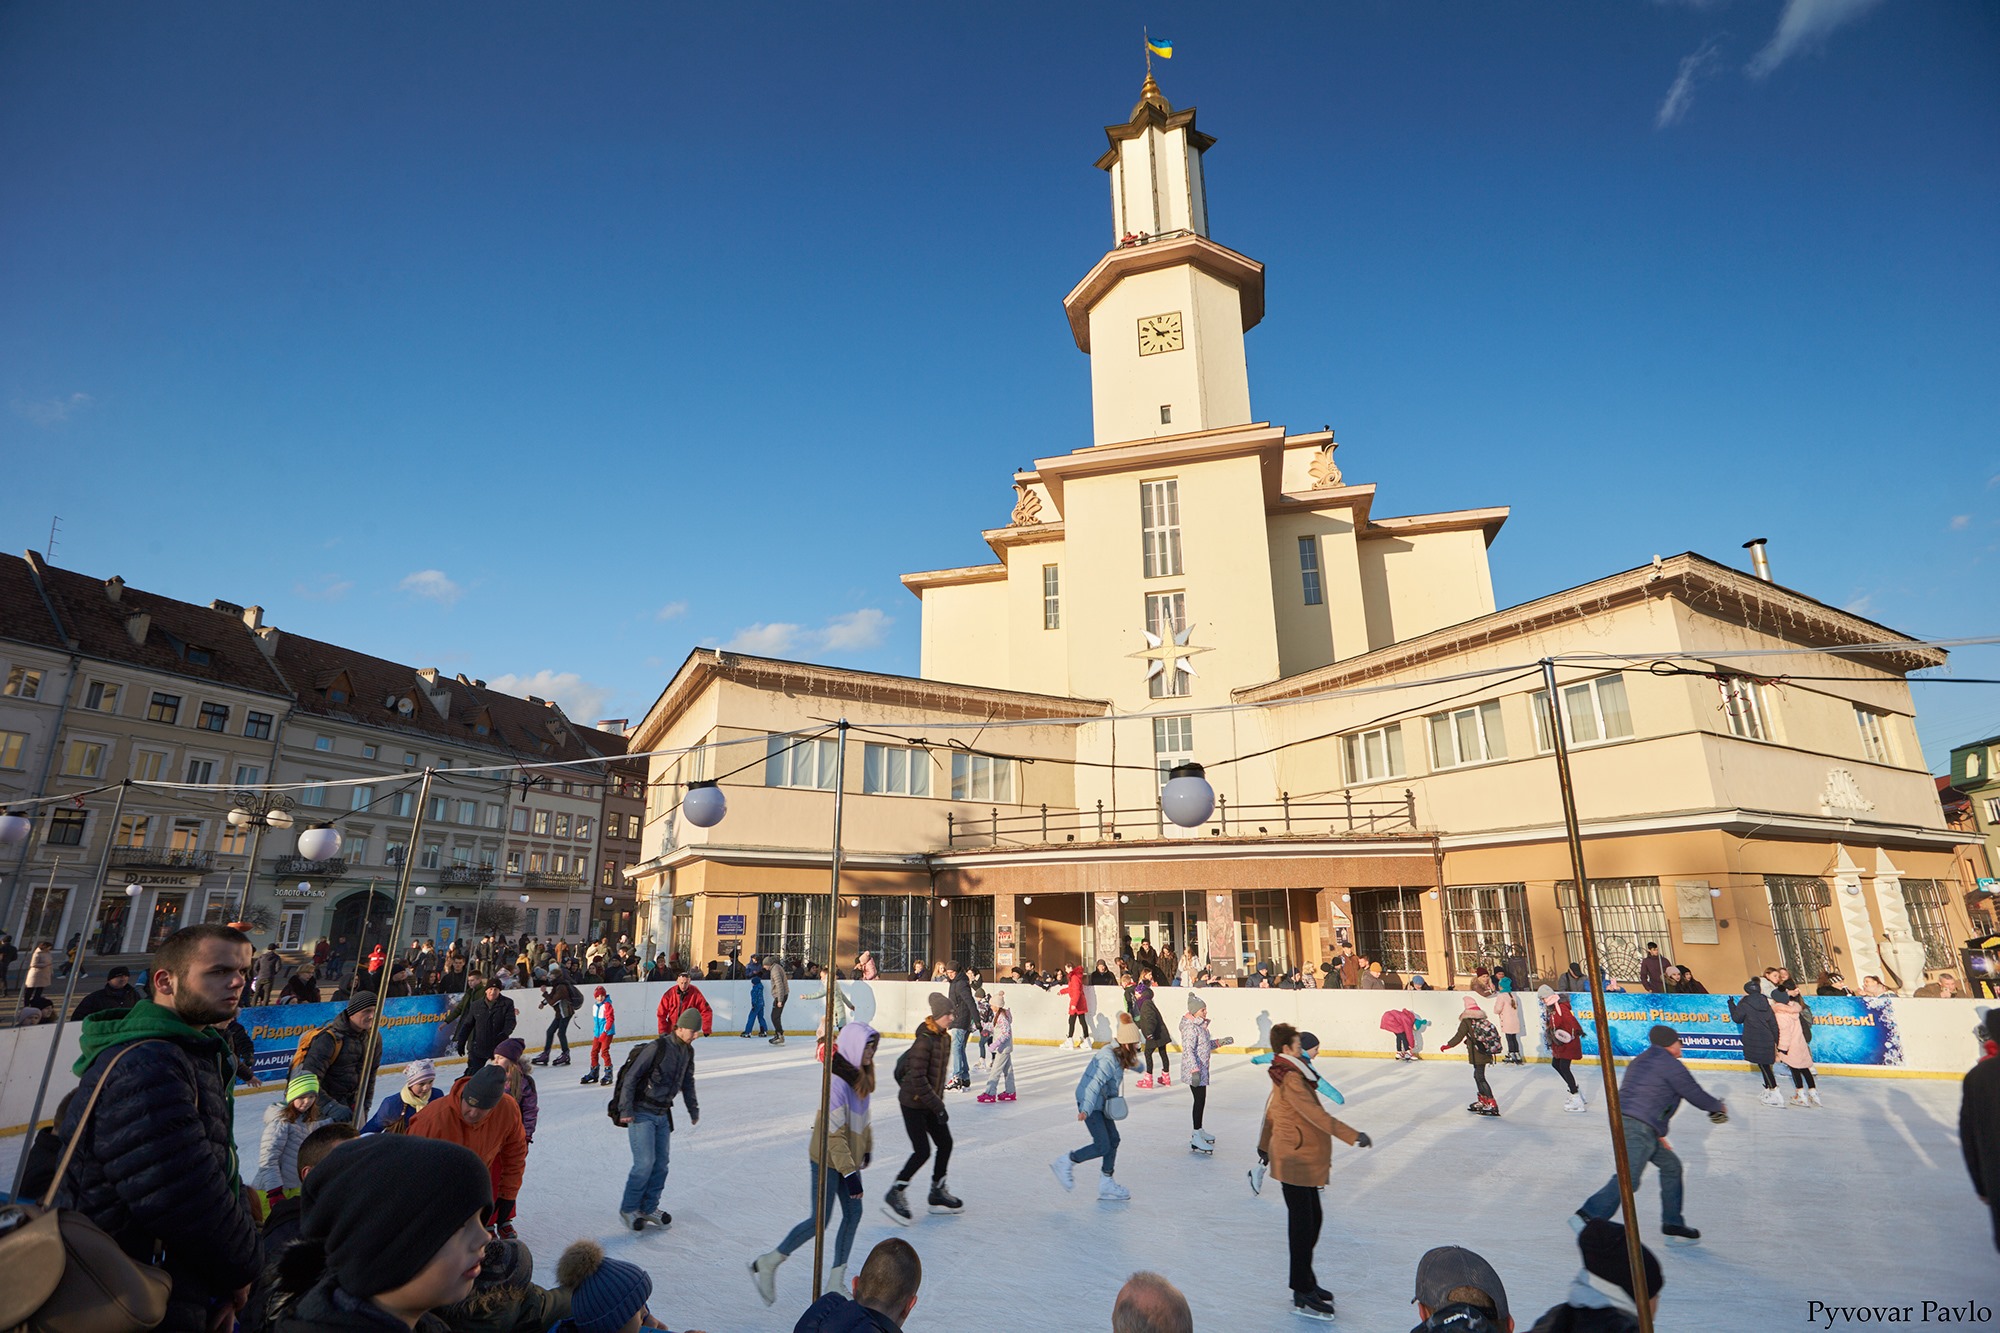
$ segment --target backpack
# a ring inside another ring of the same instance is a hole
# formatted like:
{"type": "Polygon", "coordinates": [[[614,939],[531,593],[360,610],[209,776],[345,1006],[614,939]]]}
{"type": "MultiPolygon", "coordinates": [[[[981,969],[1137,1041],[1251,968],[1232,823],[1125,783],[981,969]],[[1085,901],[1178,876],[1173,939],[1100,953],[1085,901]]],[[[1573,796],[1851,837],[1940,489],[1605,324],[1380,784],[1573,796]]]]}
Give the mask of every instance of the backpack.
{"type": "Polygon", "coordinates": [[[305,1057],[312,1043],[323,1033],[331,1037],[333,1044],[333,1051],[329,1061],[329,1066],[338,1061],[345,1039],[331,1032],[330,1027],[312,1029],[300,1039],[297,1045],[289,1067],[289,1071],[296,1071],[305,1057]]]}
{"type": "Polygon", "coordinates": [[[578,987],[572,983],[566,982],[563,1000],[573,1013],[579,1010],[584,1006],[584,996],[578,987]]]}
{"type": "MultiPolygon", "coordinates": [[[[652,1042],[636,1045],[619,1068],[614,1082],[612,1094],[607,1105],[607,1114],[615,1126],[619,1121],[619,1107],[628,1079],[640,1057],[652,1049],[652,1042]]],[[[667,1038],[656,1038],[656,1042],[667,1038]]]]}
{"type": "Polygon", "coordinates": [[[1813,1024],[1812,1012],[1802,996],[1799,997],[1800,1011],[1799,1018],[1802,1036],[1810,1043],[1813,1024]]]}
{"type": "Polygon", "coordinates": [[[1488,1018],[1481,1017],[1473,1020],[1469,1043],[1487,1055],[1498,1055],[1503,1049],[1502,1037],[1488,1018]]]}
{"type": "Polygon", "coordinates": [[[892,1070],[892,1078],[899,1087],[906,1079],[909,1065],[914,1052],[914,1042],[898,1058],[892,1070]]]}

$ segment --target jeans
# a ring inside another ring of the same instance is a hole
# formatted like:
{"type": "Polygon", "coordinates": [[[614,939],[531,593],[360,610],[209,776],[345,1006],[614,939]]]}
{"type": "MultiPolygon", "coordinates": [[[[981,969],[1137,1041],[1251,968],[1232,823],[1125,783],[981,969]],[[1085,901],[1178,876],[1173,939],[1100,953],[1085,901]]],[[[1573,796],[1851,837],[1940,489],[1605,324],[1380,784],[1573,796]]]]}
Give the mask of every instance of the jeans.
{"type": "Polygon", "coordinates": [[[1319,1289],[1313,1266],[1313,1254],[1322,1228],[1323,1214],[1319,1188],[1281,1184],[1282,1193],[1287,1210],[1290,1265],[1289,1285],[1295,1293],[1310,1293],[1319,1289]]]}
{"type": "Polygon", "coordinates": [[[625,1184],[620,1208],[621,1212],[651,1212],[656,1210],[668,1171],[672,1123],[667,1113],[635,1112],[628,1130],[628,1141],[634,1162],[625,1184]]]}
{"type": "Polygon", "coordinates": [[[545,1043],[542,1055],[546,1061],[552,1046],[559,1038],[561,1047],[561,1056],[566,1062],[570,1054],[567,1032],[569,1017],[558,1010],[557,1014],[552,1020],[545,1034],[545,1043]]]}
{"type": "Polygon", "coordinates": [[[951,1031],[951,1050],[950,1079],[969,1085],[969,1069],[967,1064],[966,1049],[968,1030],[954,1027],[951,1031]]]}
{"type": "Polygon", "coordinates": [[[768,1035],[769,1030],[765,1022],[763,1001],[761,997],[756,997],[751,1000],[748,1016],[741,1036],[746,1038],[752,1035],[752,1028],[757,1029],[757,1035],[768,1035]]]}
{"type": "Polygon", "coordinates": [[[1069,1157],[1074,1164],[1102,1157],[1102,1173],[1108,1177],[1114,1174],[1120,1135],[1115,1122],[1106,1117],[1101,1110],[1089,1112],[1084,1122],[1091,1135],[1091,1145],[1070,1152],[1069,1157]]]}
{"type": "Polygon", "coordinates": [[[784,1032],[782,1017],[785,1001],[779,1000],[772,1005],[770,1013],[770,1025],[774,1036],[782,1039],[784,1032]]]}
{"type": "Polygon", "coordinates": [[[946,1123],[938,1114],[925,1109],[904,1106],[900,1108],[912,1145],[912,1153],[897,1177],[898,1185],[907,1183],[930,1158],[932,1142],[937,1145],[937,1159],[932,1174],[933,1183],[941,1182],[945,1179],[953,1146],[953,1139],[946,1123]]]}
{"type": "MultiPolygon", "coordinates": [[[[1660,1177],[1663,1226],[1683,1226],[1684,1170],[1678,1155],[1663,1144],[1658,1133],[1642,1121],[1627,1115],[1623,1121],[1626,1152],[1635,1192],[1640,1185],[1646,1164],[1650,1162],[1657,1165],[1660,1177]]],[[[1581,1211],[1590,1218],[1610,1218],[1619,1211],[1620,1200],[1616,1175],[1583,1204],[1581,1211]]]]}
{"type": "Polygon", "coordinates": [[[844,1266],[847,1262],[861,1217],[861,1200],[847,1192],[838,1173],[834,1170],[808,1161],[812,1178],[809,1184],[809,1210],[805,1218],[794,1227],[776,1247],[779,1252],[789,1256],[812,1241],[814,1234],[814,1218],[811,1210],[813,1194],[819,1193],[823,1200],[818,1206],[821,1218],[830,1223],[837,1201],[841,1215],[833,1246],[833,1265],[844,1266]]]}
{"type": "Polygon", "coordinates": [[[985,1095],[994,1095],[997,1089],[1011,1095],[1015,1093],[1016,1088],[1012,1062],[1012,1045],[997,1052],[992,1063],[985,1089],[985,1095]]]}

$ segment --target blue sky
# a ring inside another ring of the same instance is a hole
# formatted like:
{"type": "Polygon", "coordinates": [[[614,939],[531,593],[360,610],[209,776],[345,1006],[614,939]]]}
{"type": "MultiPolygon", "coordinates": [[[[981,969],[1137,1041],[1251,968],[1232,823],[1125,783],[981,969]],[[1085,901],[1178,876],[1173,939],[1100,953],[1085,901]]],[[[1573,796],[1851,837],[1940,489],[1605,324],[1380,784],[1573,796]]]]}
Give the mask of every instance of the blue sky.
{"type": "MultiPolygon", "coordinates": [[[[867,5],[205,3],[110,7],[34,0],[0,8],[0,540],[40,550],[59,512],[58,563],[188,598],[263,603],[270,621],[396,658],[552,693],[584,716],[639,715],[691,645],[724,643],[884,670],[915,671],[918,613],[898,574],[988,559],[976,532],[1004,521],[1013,467],[1089,442],[1088,367],[1067,336],[1059,299],[1110,242],[1100,126],[1125,118],[1140,84],[1140,24],[1178,43],[1162,86],[1221,140],[1207,161],[1213,236],[1268,264],[1269,315],[1249,339],[1256,414],[1301,429],[1335,425],[1348,478],[1376,482],[1381,513],[1511,504],[1492,562],[1503,606],[1688,548],[1737,563],[1743,539],[1767,535],[1780,582],[1926,636],[2000,633],[2000,11],[1987,4],[1782,0],[1493,6],[867,5]]],[[[1933,760],[1952,739],[2000,732],[2000,687],[1933,686],[1917,695],[1933,760]]],[[[1961,652],[1958,673],[2000,677],[2000,651],[1961,652]]]]}

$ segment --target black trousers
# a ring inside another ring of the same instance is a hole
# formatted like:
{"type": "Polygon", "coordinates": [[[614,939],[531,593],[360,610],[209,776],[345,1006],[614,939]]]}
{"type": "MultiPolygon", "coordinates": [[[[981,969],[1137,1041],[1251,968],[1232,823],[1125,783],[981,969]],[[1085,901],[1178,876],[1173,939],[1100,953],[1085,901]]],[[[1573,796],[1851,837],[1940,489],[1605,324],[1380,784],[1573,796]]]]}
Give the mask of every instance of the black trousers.
{"type": "Polygon", "coordinates": [[[1764,1086],[1768,1091],[1778,1087],[1772,1064],[1762,1064],[1757,1066],[1762,1078],[1764,1086]]]}
{"type": "Polygon", "coordinates": [[[1571,1060],[1564,1058],[1555,1058],[1551,1062],[1554,1069],[1562,1079],[1572,1095],[1576,1095],[1579,1091],[1578,1086],[1571,1072],[1571,1060]]]}
{"type": "Polygon", "coordinates": [[[770,1025],[774,1036],[782,1037],[784,1032],[782,1020],[782,1013],[785,1002],[781,1000],[774,1003],[771,1008],[770,1017],[770,1025]]]}
{"type": "Polygon", "coordinates": [[[1070,1014],[1068,1018],[1068,1025],[1066,1031],[1066,1038],[1076,1037],[1089,1038],[1089,1024],[1087,1015],[1079,1014],[1070,1014]]]}
{"type": "Polygon", "coordinates": [[[1156,1051],[1159,1055],[1162,1071],[1170,1075],[1171,1071],[1167,1050],[1167,1042],[1163,1040],[1155,1041],[1148,1040],[1144,1046],[1145,1071],[1149,1076],[1152,1072],[1152,1060],[1156,1051]]]}
{"type": "Polygon", "coordinates": [[[1322,1228],[1323,1216],[1320,1192],[1317,1188],[1282,1184],[1282,1194],[1287,1209],[1290,1264],[1290,1287],[1296,1293],[1309,1293],[1320,1289],[1313,1267],[1313,1254],[1322,1228]]]}
{"type": "Polygon", "coordinates": [[[1795,1089],[1816,1088],[1816,1083],[1813,1071],[1808,1069],[1790,1068],[1790,1073],[1795,1089]]]}
{"type": "Polygon", "coordinates": [[[936,1161],[932,1171],[933,1183],[945,1180],[954,1140],[942,1115],[926,1109],[903,1106],[900,1110],[912,1144],[912,1153],[897,1177],[897,1184],[908,1183],[931,1156],[932,1144],[936,1144],[936,1161]]]}
{"type": "Polygon", "coordinates": [[[1203,1120],[1207,1090],[1207,1086],[1194,1086],[1192,1090],[1193,1096],[1193,1129],[1200,1130],[1203,1126],[1203,1120]]]}
{"type": "Polygon", "coordinates": [[[570,1054],[569,1041],[567,1034],[567,1028],[570,1020],[569,1016],[558,1011],[557,1015],[553,1017],[545,1034],[545,1044],[542,1054],[545,1059],[549,1056],[553,1044],[559,1039],[562,1058],[567,1060],[570,1054]]]}

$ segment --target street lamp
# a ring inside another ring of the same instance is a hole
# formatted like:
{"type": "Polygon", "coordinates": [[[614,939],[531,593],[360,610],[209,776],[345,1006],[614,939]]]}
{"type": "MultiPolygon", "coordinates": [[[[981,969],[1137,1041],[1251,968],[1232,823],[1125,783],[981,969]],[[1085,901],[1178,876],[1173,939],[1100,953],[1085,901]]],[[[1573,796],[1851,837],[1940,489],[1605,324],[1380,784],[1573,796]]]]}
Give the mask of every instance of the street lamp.
{"type": "Polygon", "coordinates": [[[1169,770],[1169,779],[1161,789],[1161,808],[1166,817],[1180,828],[1197,828],[1208,820],[1215,806],[1215,793],[1205,777],[1202,766],[1192,761],[1176,765],[1169,770]]]}
{"type": "Polygon", "coordinates": [[[27,841],[32,825],[28,817],[13,810],[9,810],[0,815],[0,846],[15,847],[27,841]]]}
{"type": "Polygon", "coordinates": [[[234,829],[250,828],[252,832],[249,853],[246,863],[246,880],[243,907],[247,909],[255,879],[262,836],[267,828],[285,829],[292,827],[295,821],[291,811],[295,803],[292,797],[283,793],[241,790],[228,793],[232,807],[226,815],[226,822],[234,829]]]}
{"type": "Polygon", "coordinates": [[[691,782],[681,805],[682,813],[689,823],[701,828],[710,828],[719,823],[727,812],[726,797],[715,780],[691,782]]]}

